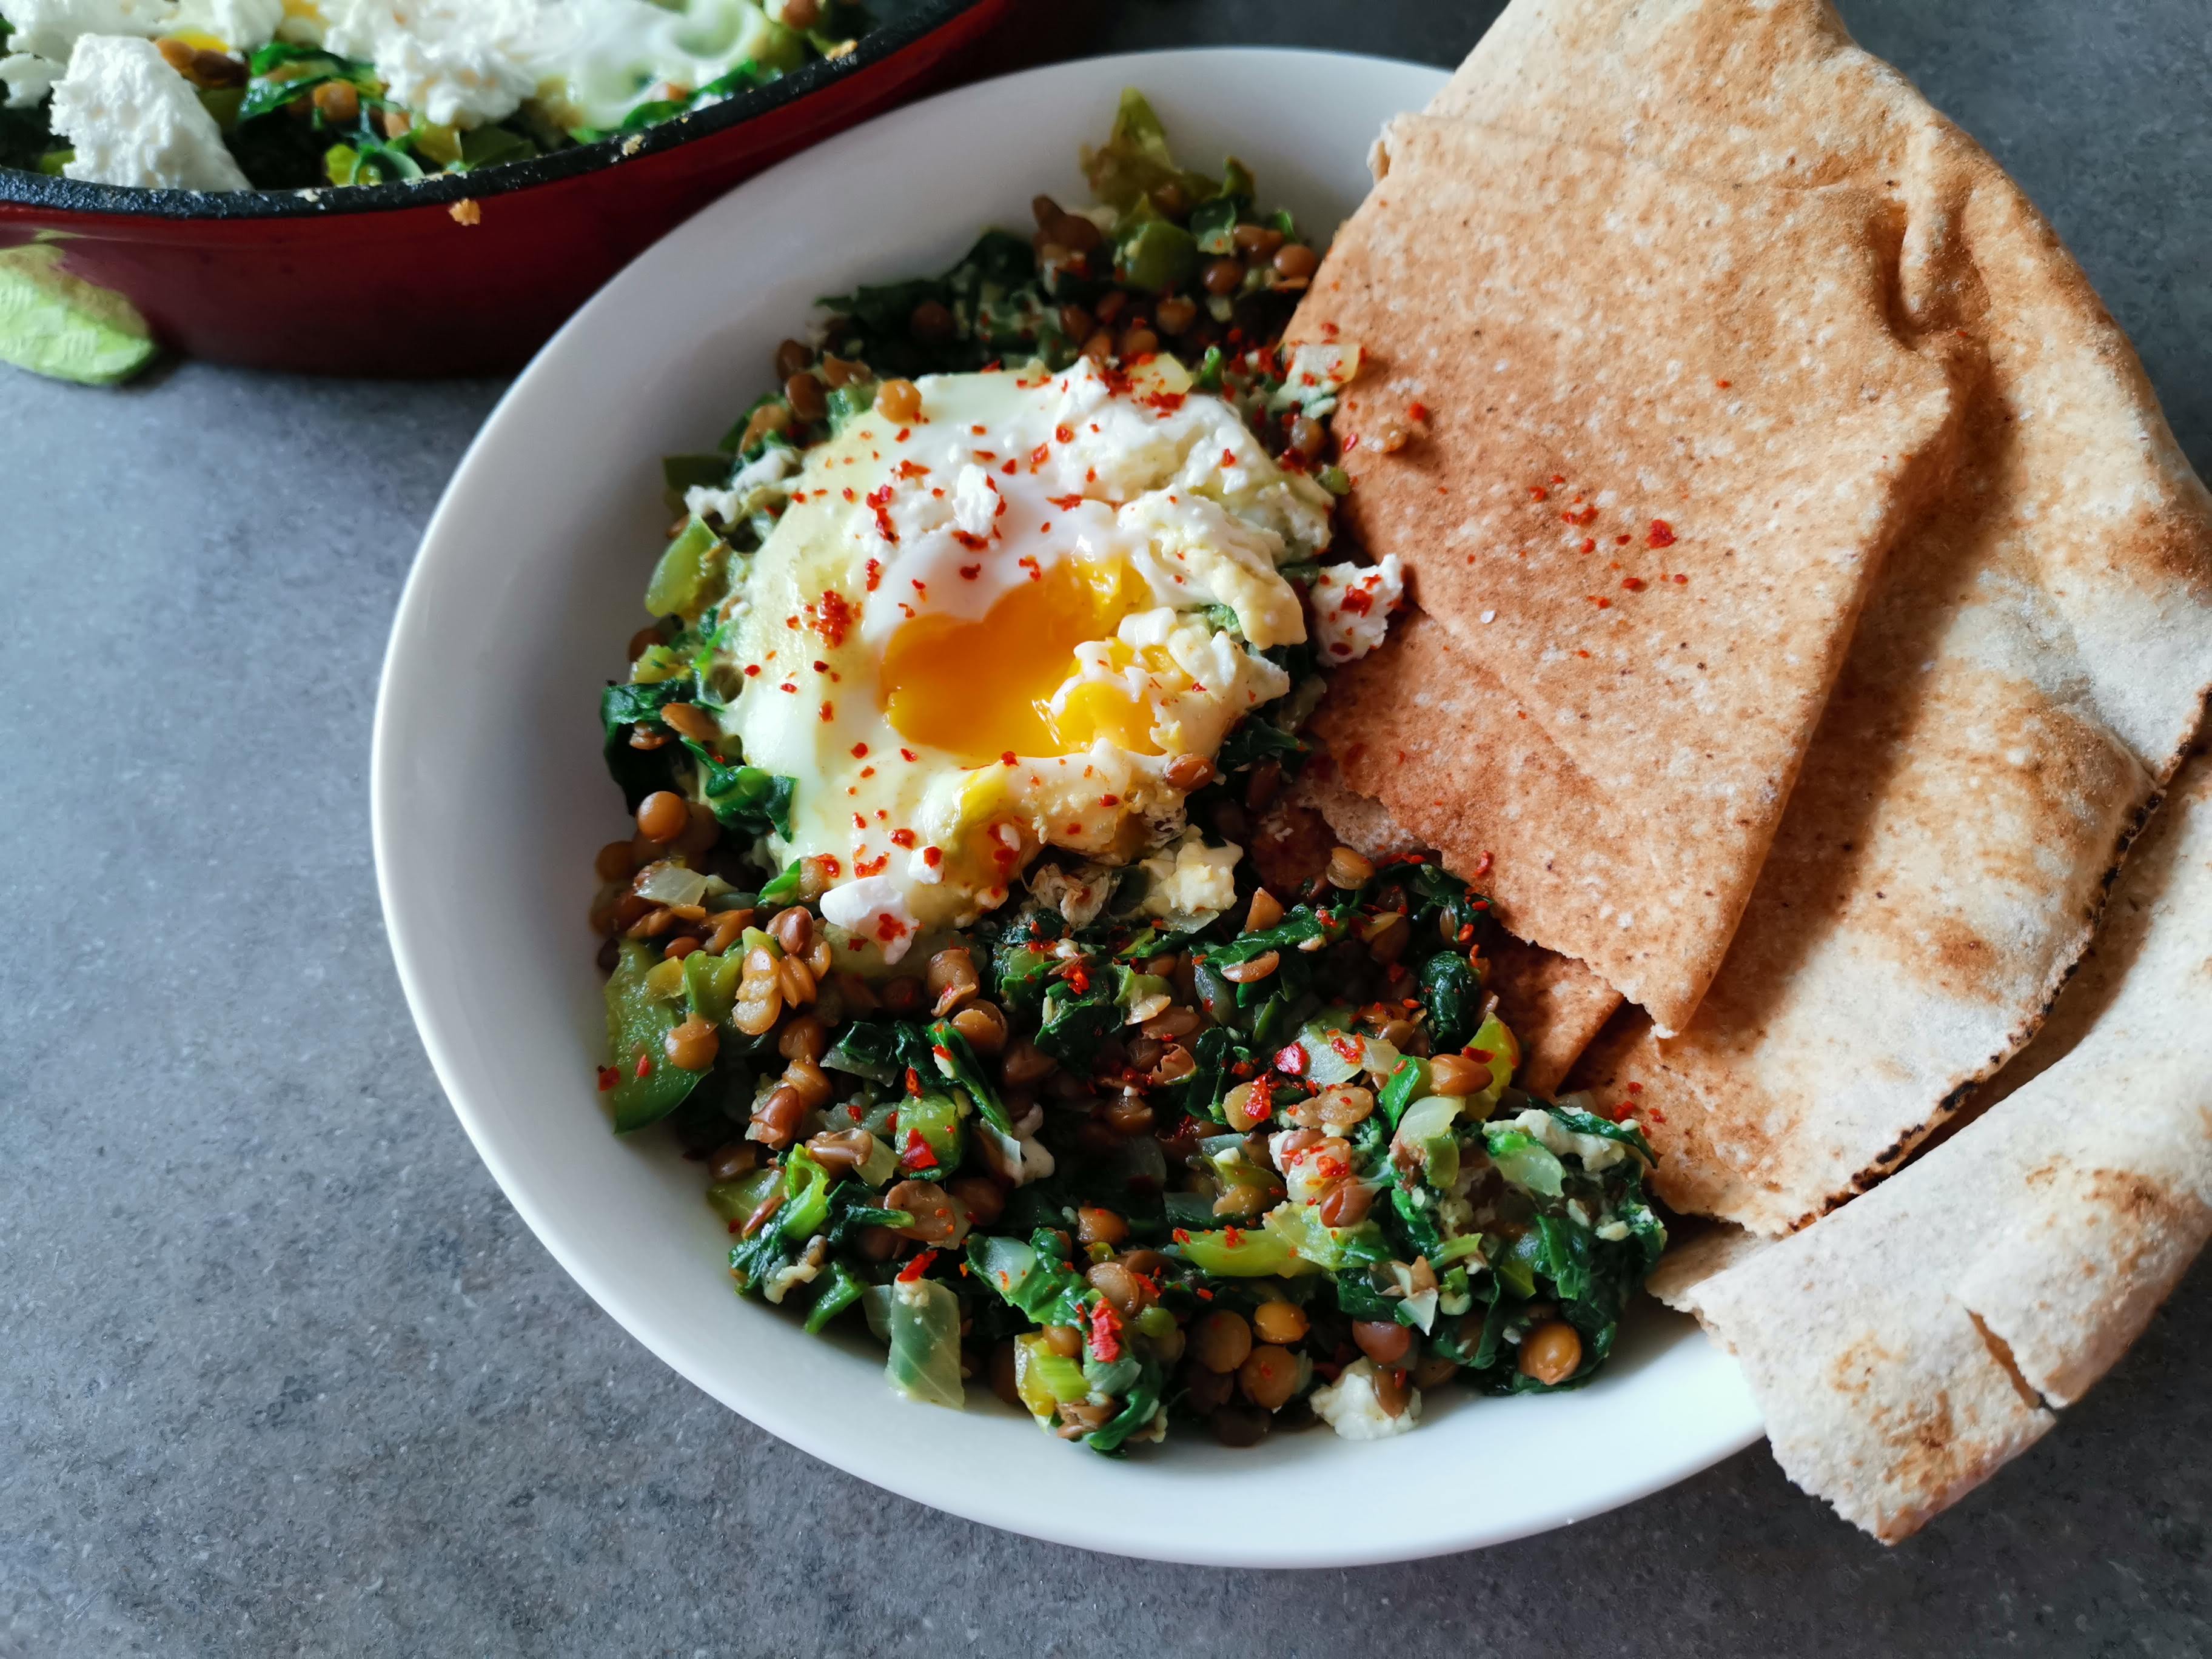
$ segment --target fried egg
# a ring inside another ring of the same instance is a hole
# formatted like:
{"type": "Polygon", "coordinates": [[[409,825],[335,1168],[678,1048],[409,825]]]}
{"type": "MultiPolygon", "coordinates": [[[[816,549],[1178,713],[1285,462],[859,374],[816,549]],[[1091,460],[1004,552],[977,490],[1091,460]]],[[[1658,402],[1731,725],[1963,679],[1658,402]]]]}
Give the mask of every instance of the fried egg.
{"type": "Polygon", "coordinates": [[[783,515],[740,580],[721,650],[742,689],[723,716],[750,763],[798,780],[790,835],[772,843],[778,858],[822,858],[833,878],[822,907],[868,966],[897,960],[918,936],[967,925],[1001,904],[1042,848],[1062,848],[1105,864],[1126,863],[1176,838],[1187,786],[1240,718],[1290,690],[1287,674],[1261,653],[1306,639],[1301,595],[1279,568],[1316,557],[1330,542],[1330,497],[1308,477],[1278,466],[1231,408],[1164,359],[1124,378],[1082,363],[1063,373],[997,371],[921,379],[921,416],[903,426],[872,410],[808,453],[783,515]]]}

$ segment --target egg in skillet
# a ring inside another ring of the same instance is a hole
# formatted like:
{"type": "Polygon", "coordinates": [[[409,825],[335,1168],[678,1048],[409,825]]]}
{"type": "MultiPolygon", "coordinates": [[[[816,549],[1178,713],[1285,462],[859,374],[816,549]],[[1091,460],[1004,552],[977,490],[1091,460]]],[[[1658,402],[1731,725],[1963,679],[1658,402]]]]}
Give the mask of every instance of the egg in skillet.
{"type": "Polygon", "coordinates": [[[1001,902],[1042,848],[1061,848],[1105,863],[1129,862],[1173,836],[1182,803],[1239,718],[1289,690],[1288,676],[1261,653],[1306,638],[1300,594],[1279,567],[1317,556],[1330,541],[1330,497],[1309,477],[1279,467],[1226,402],[1194,390],[1180,365],[1158,360],[1110,378],[1085,362],[1056,374],[1037,368],[922,378],[920,416],[901,424],[872,410],[808,454],[784,513],[728,601],[723,677],[743,685],[722,718],[750,763],[799,780],[789,836],[773,840],[775,856],[831,860],[822,910],[866,961],[896,962],[918,936],[966,926],[1001,902]]]}

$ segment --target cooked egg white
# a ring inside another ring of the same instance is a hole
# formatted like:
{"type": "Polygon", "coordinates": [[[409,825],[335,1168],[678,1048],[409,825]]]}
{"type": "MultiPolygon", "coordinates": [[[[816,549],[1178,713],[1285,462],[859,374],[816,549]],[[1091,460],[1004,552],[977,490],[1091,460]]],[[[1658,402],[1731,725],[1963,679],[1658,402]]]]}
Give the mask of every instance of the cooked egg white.
{"type": "Polygon", "coordinates": [[[1065,848],[1105,863],[1126,862],[1176,837],[1183,796],[1166,775],[1178,756],[1212,757],[1237,719],[1290,690],[1287,677],[1258,653],[1306,637],[1299,595],[1278,567],[1316,556],[1329,542],[1329,497],[1309,479],[1279,468],[1226,403],[1193,391],[1182,368],[1165,362],[1110,380],[1085,362],[1059,374],[1002,371],[921,380],[922,418],[903,428],[872,411],[809,454],[787,507],[729,608],[736,624],[724,649],[744,685],[723,718],[750,763],[799,780],[790,836],[773,847],[778,857],[825,856],[836,862],[824,916],[895,961],[919,933],[968,924],[1000,903],[1042,847],[1065,848]]]}

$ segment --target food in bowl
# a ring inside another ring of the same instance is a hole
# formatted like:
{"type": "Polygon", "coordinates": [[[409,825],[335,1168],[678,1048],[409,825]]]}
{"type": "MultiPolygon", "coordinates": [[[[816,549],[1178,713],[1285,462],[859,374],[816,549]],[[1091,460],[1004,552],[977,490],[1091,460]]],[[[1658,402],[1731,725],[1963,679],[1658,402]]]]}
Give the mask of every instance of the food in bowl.
{"type": "Polygon", "coordinates": [[[10,0],[0,20],[0,164],[121,185],[230,191],[382,183],[485,167],[647,127],[768,83],[816,57],[843,55],[869,25],[866,9],[848,0],[456,0],[402,7],[384,0],[10,0]]]}
{"type": "Polygon", "coordinates": [[[628,675],[602,699],[606,758],[636,820],[598,860],[610,1048],[599,1085],[620,1133],[665,1124],[704,1161],[738,1287],[825,1327],[857,1311],[888,1346],[887,1375],[909,1397],[956,1406],[975,1376],[1055,1434],[1115,1454],[1188,1419],[1234,1445],[1317,1418],[1352,1439],[1401,1433],[1448,1381],[1504,1393],[1576,1387],[1595,1375],[1666,1233],[1642,1194],[1651,1152],[1638,1127],[1520,1087],[1523,1043],[1498,1011],[1502,933],[1479,890],[1419,854],[1382,859],[1271,833],[1276,798],[1310,754],[1301,730],[1332,671],[1380,645],[1403,592],[1398,567],[1346,556],[1334,509],[1345,483],[1328,423],[1362,357],[1352,339],[1279,345],[1320,255],[1233,161],[1218,179],[1178,167],[1148,106],[1133,94],[1087,169],[1099,204],[1074,213],[1040,197],[1032,238],[989,234],[951,271],[844,295],[813,343],[785,343],[775,390],[740,416],[718,451],[666,464],[684,509],[653,576],[628,675]]]}

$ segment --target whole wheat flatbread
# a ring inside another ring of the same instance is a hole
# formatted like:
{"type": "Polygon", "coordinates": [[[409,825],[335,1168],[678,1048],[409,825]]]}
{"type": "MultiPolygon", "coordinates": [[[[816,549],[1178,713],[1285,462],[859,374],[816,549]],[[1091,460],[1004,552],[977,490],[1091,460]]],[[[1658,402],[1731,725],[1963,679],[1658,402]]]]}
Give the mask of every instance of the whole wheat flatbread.
{"type": "Polygon", "coordinates": [[[1732,1266],[1692,1260],[1674,1275],[1668,1298],[1692,1310],[1741,1359],[1763,1407],[1774,1453],[1792,1479],[1886,1541],[1905,1536],[2042,1435],[2124,1352],[2212,1234],[2212,765],[2198,760],[2185,772],[2115,890],[2112,920],[2032,1057],[2039,1068],[2007,1098],[1875,1190],[1793,1237],[1760,1247],[1740,1232],[1711,1248],[1739,1253],[1732,1266]]]}
{"type": "MultiPolygon", "coordinates": [[[[2179,453],[2130,349],[2048,227],[1997,167],[1888,68],[1852,46],[1829,10],[1811,0],[1585,0],[1511,7],[1435,106],[1733,178],[1880,189],[1904,216],[1893,302],[1920,339],[1966,338],[1988,364],[1965,392],[1954,472],[1936,508],[1901,540],[1862,623],[1723,969],[1689,1027],[1671,1042],[1626,1017],[1597,1044],[1579,1076],[1618,1106],[1639,1097],[1662,1157],[1656,1184],[1669,1203],[1773,1233],[1802,1223],[1899,1164],[1962,1093],[2024,1042],[2088,939],[2111,870],[2195,726],[2212,673],[2212,503],[2179,453]]],[[[1491,754],[1513,741],[1503,698],[1480,695],[1483,655],[1437,641],[1409,685],[1456,697],[1455,742],[1491,754]]],[[[1378,690],[1360,708],[1324,709],[1334,743],[1416,724],[1378,690]]]]}
{"type": "Polygon", "coordinates": [[[1336,418],[1352,482],[1348,520],[1374,554],[1403,559],[1427,614],[1463,644],[1514,715],[1447,769],[1413,777],[1340,744],[1348,776],[1410,826],[1413,800],[1438,800],[1460,846],[1477,841],[1494,855],[1489,889],[1513,933],[1585,963],[1669,1030],[1686,1023],[1721,963],[1884,552],[1941,478],[1954,395],[1951,343],[1901,337],[1888,302],[1901,219],[1875,191],[1741,186],[1656,168],[1595,146],[1554,144],[1459,120],[1406,116],[1385,130],[1376,190],[1338,236],[1290,331],[1293,340],[1355,340],[1366,359],[1336,418]],[[1410,417],[1425,418],[1427,436],[1386,454],[1380,436],[1410,417]]]}

